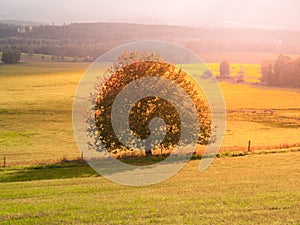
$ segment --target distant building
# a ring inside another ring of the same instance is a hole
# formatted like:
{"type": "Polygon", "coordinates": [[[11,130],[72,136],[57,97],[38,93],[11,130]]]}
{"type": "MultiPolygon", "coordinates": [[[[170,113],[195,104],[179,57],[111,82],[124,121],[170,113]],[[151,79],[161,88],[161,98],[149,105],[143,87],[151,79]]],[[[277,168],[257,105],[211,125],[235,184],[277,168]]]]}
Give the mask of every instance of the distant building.
{"type": "Polygon", "coordinates": [[[33,28],[32,26],[24,26],[26,27],[21,27],[17,28],[17,32],[22,33],[30,32],[34,29],[33,28]]]}

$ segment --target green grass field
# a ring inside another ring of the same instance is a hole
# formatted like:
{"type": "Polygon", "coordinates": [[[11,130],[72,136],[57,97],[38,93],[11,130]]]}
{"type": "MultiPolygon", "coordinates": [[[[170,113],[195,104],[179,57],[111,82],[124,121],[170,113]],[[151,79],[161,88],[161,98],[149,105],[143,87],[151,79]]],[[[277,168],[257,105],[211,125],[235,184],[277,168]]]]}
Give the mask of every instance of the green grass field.
{"type": "MultiPolygon", "coordinates": [[[[50,62],[46,63],[29,62],[16,65],[0,65],[0,160],[5,156],[7,160],[7,165],[33,165],[40,163],[56,162],[64,158],[71,159],[79,157],[79,151],[75,143],[72,128],[71,119],[72,103],[77,84],[88,65],[87,63],[64,63],[50,62]]],[[[227,130],[222,147],[222,151],[242,151],[247,149],[248,140],[252,141],[253,150],[295,147],[299,146],[299,137],[300,95],[299,90],[261,87],[244,84],[234,84],[222,82],[220,83],[224,96],[228,112],[227,130]],[[274,114],[265,113],[264,110],[273,110],[274,114]]]]}
{"type": "Polygon", "coordinates": [[[122,186],[108,181],[103,178],[99,177],[85,165],[59,167],[13,168],[2,169],[0,188],[0,221],[4,224],[281,224],[300,224],[300,152],[294,153],[251,155],[240,157],[233,157],[217,158],[208,170],[202,172],[198,172],[199,160],[192,161],[177,174],[168,180],[151,186],[137,187],[122,186]],[[31,180],[22,182],[20,178],[31,180]]]}
{"type": "Polygon", "coordinates": [[[80,63],[22,63],[18,65],[0,65],[0,83],[1,87],[0,92],[1,97],[0,102],[0,152],[1,156],[6,155],[9,164],[33,164],[60,159],[64,157],[78,157],[79,152],[74,141],[71,120],[72,101],[76,88],[78,82],[88,64],[80,63]]]}
{"type": "MultiPolygon", "coordinates": [[[[5,155],[8,168],[0,168],[0,224],[7,224],[300,224],[300,142],[299,137],[300,95],[299,90],[292,89],[270,88],[246,84],[220,83],[226,103],[228,114],[226,135],[221,149],[222,153],[205,172],[199,172],[199,160],[193,160],[173,177],[159,184],[141,187],[127,187],[110,182],[98,175],[87,165],[74,162],[61,164],[54,163],[78,158],[80,155],[73,136],[71,116],[72,103],[77,84],[88,65],[87,63],[25,62],[13,66],[0,64],[0,161],[5,155]],[[252,152],[245,155],[240,153],[247,150],[248,139],[252,141],[252,152]]],[[[257,73],[259,65],[244,64],[248,76],[259,77],[257,73]]],[[[213,69],[217,64],[209,64],[213,69]]]]}

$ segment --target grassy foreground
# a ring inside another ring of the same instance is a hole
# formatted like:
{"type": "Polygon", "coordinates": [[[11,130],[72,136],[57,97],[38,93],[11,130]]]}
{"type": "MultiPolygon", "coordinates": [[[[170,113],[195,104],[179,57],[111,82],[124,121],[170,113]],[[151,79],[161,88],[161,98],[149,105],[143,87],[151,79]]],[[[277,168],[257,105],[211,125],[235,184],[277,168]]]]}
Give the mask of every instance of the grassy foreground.
{"type": "MultiPolygon", "coordinates": [[[[59,168],[39,168],[42,172],[29,182],[10,182],[0,183],[0,220],[2,224],[139,224],[300,224],[300,152],[289,153],[258,155],[252,155],[241,157],[233,157],[217,158],[208,170],[202,172],[198,172],[199,160],[192,161],[176,175],[163,183],[142,187],[134,187],[122,186],[108,181],[101,177],[97,177],[85,166],[71,166],[59,168]],[[67,176],[73,172],[73,177],[67,176]],[[48,180],[37,180],[42,178],[48,180]]],[[[12,168],[1,170],[1,178],[17,170],[12,168]]]]}
{"type": "MultiPolygon", "coordinates": [[[[220,83],[225,99],[228,112],[227,129],[222,149],[224,155],[229,151],[245,151],[249,138],[252,142],[252,149],[256,151],[261,149],[286,148],[293,146],[295,151],[273,154],[251,154],[241,157],[218,157],[207,171],[198,172],[199,160],[192,161],[175,176],[159,184],[143,187],[128,187],[112,183],[99,176],[89,166],[75,164],[22,167],[17,165],[36,165],[40,163],[53,163],[65,158],[70,159],[80,156],[73,136],[71,119],[72,101],[79,80],[88,64],[83,63],[27,62],[13,66],[0,64],[0,167],[2,163],[2,157],[6,155],[8,168],[0,168],[0,224],[7,224],[300,224],[300,166],[299,137],[300,95],[299,90],[289,89],[269,88],[244,84],[220,83]]],[[[244,65],[246,71],[258,71],[256,65],[244,65]]],[[[250,73],[248,78],[255,78],[259,75],[250,73]]]]}

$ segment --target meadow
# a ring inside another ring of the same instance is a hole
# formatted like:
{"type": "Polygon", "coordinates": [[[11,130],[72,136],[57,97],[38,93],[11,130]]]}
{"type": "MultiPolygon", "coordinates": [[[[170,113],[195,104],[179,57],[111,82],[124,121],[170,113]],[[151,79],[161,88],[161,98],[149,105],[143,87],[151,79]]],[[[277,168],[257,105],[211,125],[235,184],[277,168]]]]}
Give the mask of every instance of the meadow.
{"type": "MultiPolygon", "coordinates": [[[[255,83],[259,83],[259,79],[261,75],[260,72],[261,69],[259,64],[242,64],[232,63],[231,65],[230,63],[230,68],[231,76],[234,77],[238,77],[240,72],[243,71],[244,75],[244,80],[247,82],[255,83]]],[[[209,63],[208,66],[214,75],[219,76],[219,63],[209,63]]]]}
{"type": "MultiPolygon", "coordinates": [[[[2,160],[5,155],[7,165],[34,165],[38,163],[44,163],[55,162],[65,158],[70,159],[78,158],[80,154],[75,142],[72,129],[72,103],[78,82],[89,64],[85,63],[31,62],[25,62],[17,65],[0,65],[0,156],[2,160]]],[[[242,151],[247,150],[248,139],[252,141],[252,150],[276,149],[280,148],[299,147],[299,137],[300,95],[299,90],[263,87],[255,84],[234,84],[227,82],[221,82],[220,85],[224,94],[227,110],[227,129],[221,151],[242,151]]],[[[247,72],[246,76],[253,74],[256,78],[259,65],[246,64],[242,65],[247,72]]],[[[209,64],[213,69],[217,64],[209,64]]]]}
{"type": "Polygon", "coordinates": [[[203,172],[198,172],[199,161],[195,160],[190,162],[175,176],[161,183],[149,186],[137,187],[122,186],[108,181],[98,175],[85,165],[48,166],[0,169],[2,174],[0,178],[0,220],[2,224],[279,224],[300,224],[300,161],[299,152],[273,154],[251,155],[240,157],[223,157],[215,159],[210,168],[203,172]]]}
{"type": "Polygon", "coordinates": [[[54,161],[65,157],[72,158],[78,157],[79,152],[74,141],[72,126],[72,119],[71,114],[73,97],[76,89],[76,86],[88,64],[80,63],[22,63],[18,65],[0,65],[0,93],[1,97],[0,104],[0,147],[1,157],[6,155],[8,165],[21,164],[33,164],[54,161]]]}
{"type": "MultiPolygon", "coordinates": [[[[206,171],[199,172],[199,160],[193,160],[175,176],[161,183],[143,187],[128,187],[109,182],[97,174],[87,165],[79,163],[59,163],[78,158],[80,154],[75,142],[72,129],[72,103],[77,84],[89,63],[25,62],[16,65],[0,65],[0,159],[6,158],[6,168],[0,168],[0,223],[5,224],[186,224],[300,224],[300,162],[299,141],[300,90],[264,87],[254,84],[236,84],[229,82],[220,82],[227,108],[227,129],[220,155],[206,171]],[[248,139],[252,142],[252,151],[246,154],[248,139]]],[[[259,76],[257,64],[242,64],[247,76],[257,79],[259,76]]],[[[209,64],[213,71],[217,71],[217,64],[209,64]]],[[[238,71],[240,63],[232,66],[238,71]]]]}

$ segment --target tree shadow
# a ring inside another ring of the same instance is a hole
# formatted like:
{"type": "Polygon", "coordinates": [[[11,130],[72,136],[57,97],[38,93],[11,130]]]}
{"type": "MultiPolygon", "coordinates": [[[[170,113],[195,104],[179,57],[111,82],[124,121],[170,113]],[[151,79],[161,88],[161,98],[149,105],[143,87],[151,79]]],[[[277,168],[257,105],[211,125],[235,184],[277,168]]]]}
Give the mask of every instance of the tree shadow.
{"type": "Polygon", "coordinates": [[[64,164],[43,165],[30,167],[4,168],[0,169],[0,182],[15,182],[28,181],[39,180],[58,179],[75,178],[94,177],[99,176],[92,168],[85,164],[73,163],[68,163],[64,164]]]}

